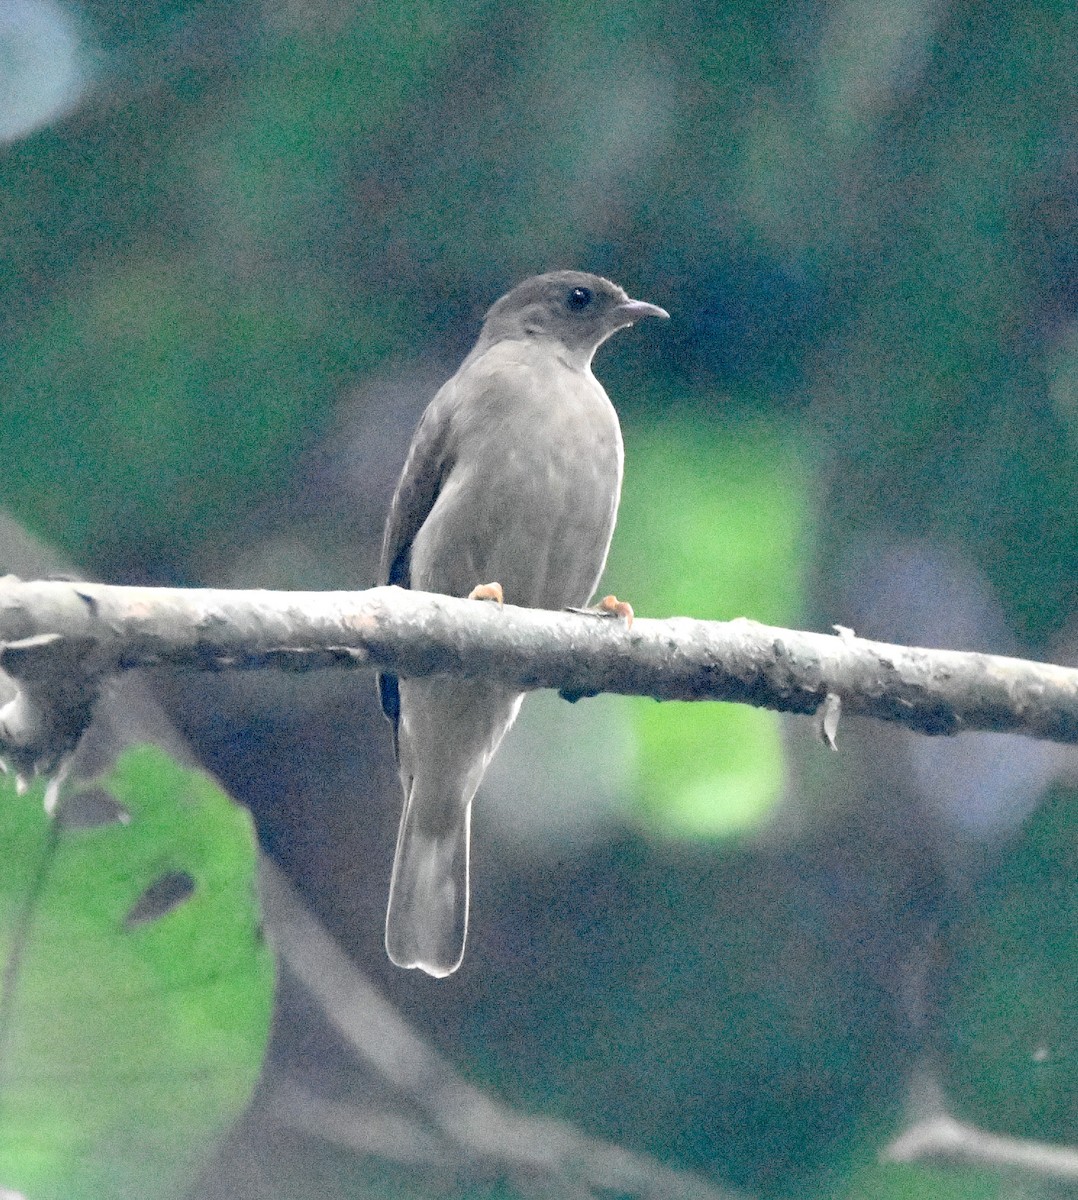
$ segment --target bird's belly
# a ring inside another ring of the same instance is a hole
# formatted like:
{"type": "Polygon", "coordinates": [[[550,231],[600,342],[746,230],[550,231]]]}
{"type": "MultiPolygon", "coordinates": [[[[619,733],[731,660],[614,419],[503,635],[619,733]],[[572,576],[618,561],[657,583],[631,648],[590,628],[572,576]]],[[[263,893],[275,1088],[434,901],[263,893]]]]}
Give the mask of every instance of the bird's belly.
{"type": "Polygon", "coordinates": [[[584,604],[593,593],[604,564],[615,521],[620,478],[620,456],[616,430],[609,443],[583,456],[567,453],[564,444],[553,447],[522,439],[499,465],[498,471],[481,478],[466,471],[451,475],[412,547],[412,587],[464,596],[479,583],[500,582],[507,602],[531,607],[552,608],[584,604]]]}

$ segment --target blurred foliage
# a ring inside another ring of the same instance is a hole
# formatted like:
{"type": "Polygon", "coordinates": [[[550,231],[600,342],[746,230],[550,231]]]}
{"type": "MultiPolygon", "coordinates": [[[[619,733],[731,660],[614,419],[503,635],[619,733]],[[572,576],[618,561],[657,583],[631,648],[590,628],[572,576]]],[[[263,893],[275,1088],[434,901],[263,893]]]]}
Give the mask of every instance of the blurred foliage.
{"type": "MultiPolygon", "coordinates": [[[[657,426],[639,424],[630,431],[626,454],[632,466],[625,483],[618,532],[603,586],[630,598],[639,615],[691,614],[697,618],[723,620],[750,614],[757,620],[780,626],[796,625],[805,607],[804,584],[812,542],[811,473],[798,451],[796,431],[785,423],[765,424],[736,418],[731,427],[702,429],[678,417],[657,426]]],[[[779,799],[786,783],[777,714],[737,705],[661,704],[634,699],[621,701],[629,711],[639,750],[638,810],[657,832],[672,834],[726,833],[759,822],[779,799]]]]}
{"type": "MultiPolygon", "coordinates": [[[[491,1],[311,2],[24,0],[17,38],[0,22],[2,81],[24,80],[0,138],[0,441],[4,505],[102,579],[209,582],[231,579],[242,552],[244,582],[370,582],[379,517],[420,404],[469,347],[485,307],[520,276],[558,265],[597,269],[672,311],[672,322],[617,337],[596,364],[622,414],[628,454],[624,507],[606,582],[643,612],[850,624],[868,583],[857,563],[893,544],[922,544],[966,566],[1003,609],[1014,645],[974,626],[970,644],[1058,658],[1074,649],[1078,569],[1078,10],[1071,0],[972,3],[677,0],[507,5],[491,1]]],[[[448,1047],[481,1062],[493,1083],[669,1157],[733,1174],[769,1194],[990,1195],[983,1176],[865,1166],[893,1121],[912,1014],[933,1009],[909,979],[915,933],[946,910],[959,958],[939,1020],[963,1110],[996,1128],[1073,1137],[1074,1031],[1059,1014],[1073,969],[1073,896],[1053,864],[1069,862],[1066,807],[1056,803],[1018,835],[1008,866],[981,889],[964,890],[978,858],[938,814],[881,738],[818,784],[785,749],[769,713],[628,703],[639,771],[632,801],[650,832],[729,834],[786,805],[773,858],[735,838],[588,849],[587,862],[542,862],[544,903],[506,885],[482,963],[500,989],[480,1004],[480,969],[412,1004],[440,1031],[458,985],[486,1022],[448,1047]],[[843,822],[857,834],[801,871],[790,831],[843,822]],[[550,911],[563,923],[542,961],[520,930],[542,937],[550,911]],[[966,867],[929,886],[920,875],[959,860],[966,867]],[[513,1051],[490,1044],[499,1019],[513,1051]]],[[[363,704],[272,689],[221,682],[194,686],[176,710],[294,866],[376,961],[377,922],[359,898],[385,889],[369,846],[391,845],[390,770],[368,745],[363,704]]],[[[893,557],[892,613],[933,578],[893,557]]],[[[921,606],[969,618],[974,599],[929,586],[921,606]]],[[[982,808],[1006,792],[984,769],[982,808]]],[[[474,954],[484,946],[480,871],[474,954]]]]}
{"type": "Polygon", "coordinates": [[[182,769],[155,747],[127,751],[105,777],[64,794],[55,823],[45,814],[40,786],[20,796],[5,782],[0,810],[7,866],[0,887],[0,959],[3,963],[0,1023],[0,1179],[29,1197],[85,1200],[176,1196],[250,1100],[268,1037],[274,974],[272,956],[261,935],[255,892],[255,853],[249,816],[202,773],[182,769]]]}
{"type": "Polygon", "coordinates": [[[994,1173],[987,1171],[957,1171],[953,1169],[886,1164],[871,1166],[853,1174],[849,1190],[842,1193],[843,1200],[922,1200],[927,1197],[937,1200],[1004,1200],[1012,1194],[994,1173]]]}
{"type": "Polygon", "coordinates": [[[978,903],[968,923],[952,931],[956,949],[950,993],[949,1054],[954,1096],[967,1120],[1012,1136],[1069,1144],[1078,1144],[1078,1011],[1073,994],[1078,968],[1078,836],[1074,813],[1075,791],[1058,788],[1031,820],[1025,836],[997,871],[980,889],[978,903]]]}
{"type": "Polygon", "coordinates": [[[503,916],[489,942],[507,941],[513,952],[498,969],[480,933],[471,950],[484,958],[466,997],[441,996],[439,1012],[482,1075],[525,1109],[563,1113],[608,1138],[720,1176],[760,1195],[830,1195],[848,1167],[872,1157],[894,1119],[915,1045],[894,997],[897,970],[916,938],[916,922],[895,923],[889,915],[897,905],[914,911],[912,883],[850,880],[840,891],[829,852],[787,853],[726,844],[721,851],[677,842],[655,848],[638,839],[620,839],[580,857],[563,873],[523,868],[492,895],[477,881],[476,908],[506,912],[512,895],[522,915],[503,916]]]}

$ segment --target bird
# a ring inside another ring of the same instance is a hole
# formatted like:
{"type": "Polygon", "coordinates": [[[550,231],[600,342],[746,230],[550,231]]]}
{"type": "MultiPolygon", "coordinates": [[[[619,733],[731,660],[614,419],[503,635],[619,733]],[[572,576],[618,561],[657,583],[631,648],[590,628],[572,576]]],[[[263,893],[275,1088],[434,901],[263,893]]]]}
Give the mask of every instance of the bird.
{"type": "MultiPolygon", "coordinates": [[[[415,430],[385,525],[380,571],[382,584],[543,609],[584,607],[598,586],[614,531],[623,474],[623,445],[617,413],[590,366],[596,350],[611,334],[646,317],[669,318],[663,307],[630,298],[621,287],[600,276],[576,270],[557,270],[526,279],[492,304],[472,350],[426,408],[415,430]]],[[[442,978],[454,973],[463,959],[468,924],[471,803],[489,763],[520,710],[523,692],[495,681],[438,675],[407,679],[383,672],[378,681],[382,709],[391,722],[404,802],[391,877],[385,929],[386,953],[395,964],[442,978]]],[[[607,596],[602,607],[631,619],[630,606],[607,596]]]]}

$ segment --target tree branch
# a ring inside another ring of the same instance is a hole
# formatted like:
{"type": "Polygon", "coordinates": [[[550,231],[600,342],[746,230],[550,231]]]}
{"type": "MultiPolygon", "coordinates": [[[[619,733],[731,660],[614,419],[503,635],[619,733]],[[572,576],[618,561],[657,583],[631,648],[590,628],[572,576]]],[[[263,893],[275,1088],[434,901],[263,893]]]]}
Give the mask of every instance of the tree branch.
{"type": "Polygon", "coordinates": [[[880,1155],[885,1162],[971,1166],[1023,1173],[1072,1184],[1078,1183],[1078,1148],[1030,1141],[993,1133],[958,1121],[947,1115],[939,1115],[905,1131],[880,1155]]]}
{"type": "Polygon", "coordinates": [[[907,647],[863,640],[844,630],[838,636],[773,628],[750,621],[636,620],[629,629],[621,620],[493,605],[391,588],[324,593],[118,587],[80,582],[27,582],[0,578],[0,667],[16,678],[33,703],[16,702],[0,712],[0,752],[41,767],[76,741],[97,681],[119,670],[163,664],[213,670],[267,668],[306,670],[331,666],[387,670],[406,676],[448,673],[487,677],[529,689],[555,688],[571,699],[608,692],[681,700],[725,700],[812,715],[826,703],[833,723],[836,701],[844,712],[898,722],[927,734],[952,734],[969,730],[1012,732],[1067,743],[1078,743],[1078,669],[997,656],[907,647]]]}

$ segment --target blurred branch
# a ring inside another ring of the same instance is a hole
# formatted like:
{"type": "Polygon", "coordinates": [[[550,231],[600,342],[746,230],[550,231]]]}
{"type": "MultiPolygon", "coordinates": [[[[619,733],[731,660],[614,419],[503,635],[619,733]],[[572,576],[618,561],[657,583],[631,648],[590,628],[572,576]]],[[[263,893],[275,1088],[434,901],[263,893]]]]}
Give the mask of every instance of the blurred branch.
{"type": "Polygon", "coordinates": [[[297,671],[334,666],[386,670],[408,677],[447,672],[495,679],[528,689],[553,688],[572,699],[608,692],[649,696],[659,699],[736,701],[793,713],[814,714],[827,701],[832,728],[840,711],[894,721],[927,734],[953,734],[969,730],[1015,732],[1059,742],[1078,743],[1078,669],[997,656],[907,647],[863,640],[844,629],[836,636],[768,627],[752,621],[638,620],[628,629],[622,620],[494,605],[391,588],[329,593],[115,587],[81,582],[24,582],[9,576],[0,580],[0,667],[16,678],[33,703],[13,702],[0,712],[0,752],[15,758],[18,770],[50,763],[76,739],[98,681],[119,670],[163,664],[213,670],[271,668],[297,671]]]}
{"type": "Polygon", "coordinates": [[[1042,1178],[1065,1183],[1078,1183],[1078,1148],[1031,1141],[996,1134],[962,1123],[947,1115],[938,1115],[903,1132],[882,1154],[883,1161],[954,1166],[971,1166],[1000,1170],[1019,1171],[1042,1178]]]}
{"type": "Polygon", "coordinates": [[[362,1153],[377,1154],[393,1161],[489,1176],[492,1172],[516,1179],[527,1193],[587,1198],[603,1194],[631,1195],[652,1200],[734,1200],[734,1192],[615,1145],[583,1135],[567,1123],[542,1116],[524,1115],[504,1106],[461,1078],[447,1061],[434,1052],[346,956],[304,904],[281,871],[265,857],[261,871],[263,907],[281,959],[320,1006],[327,1019],[356,1055],[417,1113],[415,1119],[317,1095],[288,1077],[270,1081],[264,1102],[273,1117],[287,1127],[362,1153]]]}

